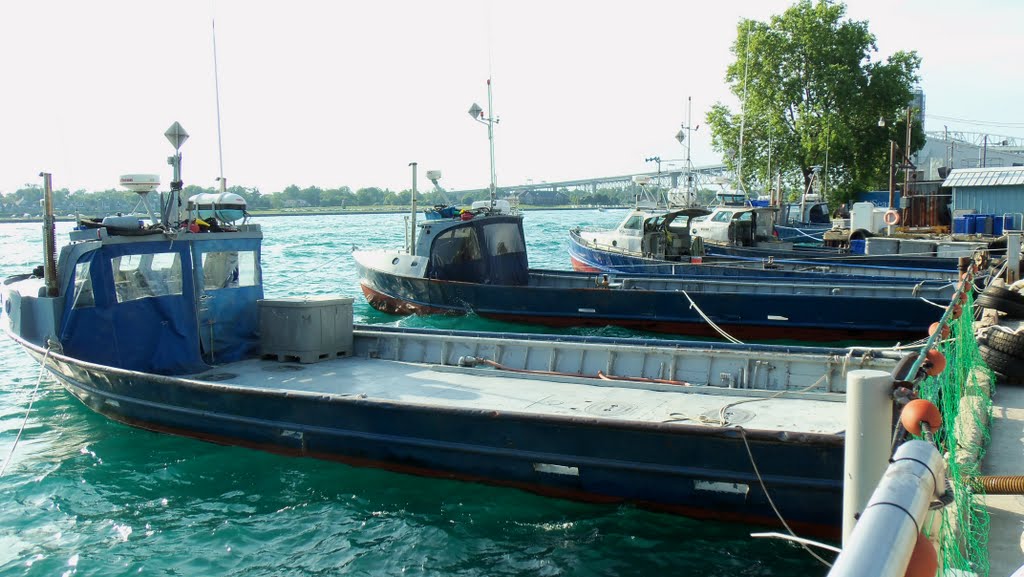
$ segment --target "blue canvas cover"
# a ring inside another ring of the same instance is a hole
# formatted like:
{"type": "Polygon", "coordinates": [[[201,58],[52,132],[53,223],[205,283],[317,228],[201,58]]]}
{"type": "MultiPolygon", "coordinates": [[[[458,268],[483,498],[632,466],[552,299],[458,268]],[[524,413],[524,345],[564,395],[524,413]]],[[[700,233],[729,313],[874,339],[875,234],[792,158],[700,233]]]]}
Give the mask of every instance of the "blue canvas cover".
{"type": "Polygon", "coordinates": [[[210,363],[220,363],[236,361],[246,357],[258,347],[258,300],[264,297],[261,277],[259,243],[251,239],[217,239],[194,243],[192,258],[194,265],[193,279],[199,296],[197,311],[200,341],[205,360],[210,363]]]}
{"type": "Polygon", "coordinates": [[[65,354],[81,360],[114,367],[163,374],[178,374],[203,370],[205,365],[199,355],[198,337],[195,319],[195,292],[190,275],[184,275],[179,294],[169,294],[119,302],[115,285],[112,259],[129,255],[172,253],[180,259],[181,270],[191,270],[191,255],[188,243],[160,241],[103,246],[80,257],[78,263],[87,263],[93,304],[82,306],[82,297],[76,298],[76,274],[69,275],[63,325],[61,329],[61,340],[65,354]]]}
{"type": "Polygon", "coordinates": [[[217,239],[212,235],[201,241],[144,241],[122,244],[108,244],[81,255],[65,287],[65,308],[60,337],[65,354],[81,360],[114,367],[169,375],[202,372],[212,362],[227,362],[242,358],[257,346],[257,300],[263,297],[259,267],[259,239],[217,239]],[[248,251],[255,254],[255,284],[242,287],[230,286],[230,278],[217,290],[205,290],[202,266],[203,252],[248,251]],[[204,329],[209,338],[200,338],[204,329]]]}

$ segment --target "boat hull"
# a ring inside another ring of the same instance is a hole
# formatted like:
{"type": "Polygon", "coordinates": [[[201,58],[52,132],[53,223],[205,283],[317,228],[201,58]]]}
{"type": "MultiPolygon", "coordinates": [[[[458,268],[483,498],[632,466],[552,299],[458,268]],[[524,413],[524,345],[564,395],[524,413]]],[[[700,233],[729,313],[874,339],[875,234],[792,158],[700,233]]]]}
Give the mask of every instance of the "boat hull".
{"type": "Polygon", "coordinates": [[[704,246],[708,255],[758,261],[771,257],[776,260],[800,261],[824,264],[839,264],[856,263],[881,267],[895,267],[915,269],[926,269],[956,271],[959,259],[953,258],[911,256],[901,255],[853,255],[825,247],[798,247],[791,249],[779,249],[768,247],[733,246],[719,245],[708,243],[704,246]]]}
{"type": "Polygon", "coordinates": [[[406,473],[510,486],[549,496],[601,503],[625,502],[693,517],[767,525],[779,525],[763,486],[794,531],[834,538],[841,523],[843,444],[841,435],[790,433],[573,416],[557,417],[500,411],[429,407],[392,401],[254,388],[163,376],[99,366],[54,354],[20,341],[63,385],[89,408],[116,421],[145,429],[288,455],[318,458],[406,473]]]}
{"type": "Polygon", "coordinates": [[[671,261],[648,258],[625,251],[596,246],[582,240],[576,232],[570,232],[569,253],[573,269],[580,272],[609,272],[653,276],[700,277],[723,277],[756,276],[764,278],[831,279],[839,280],[856,278],[889,282],[895,279],[956,279],[956,268],[946,259],[930,259],[916,258],[905,261],[898,257],[853,258],[818,249],[818,257],[813,254],[815,249],[788,252],[784,255],[747,247],[724,247],[708,244],[704,246],[709,256],[703,258],[700,265],[682,261],[671,261]],[[818,258],[823,254],[829,255],[824,258],[818,258]]]}
{"type": "Polygon", "coordinates": [[[707,319],[735,338],[762,340],[800,340],[816,342],[864,340],[893,342],[926,337],[928,325],[939,318],[934,305],[917,298],[848,297],[839,295],[789,294],[747,294],[743,292],[688,292],[681,290],[637,290],[622,288],[565,288],[549,286],[515,286],[466,283],[400,276],[361,266],[361,289],[372,307],[390,314],[474,314],[500,320],[560,327],[617,326],[631,329],[679,335],[721,337],[720,333],[707,319]]]}

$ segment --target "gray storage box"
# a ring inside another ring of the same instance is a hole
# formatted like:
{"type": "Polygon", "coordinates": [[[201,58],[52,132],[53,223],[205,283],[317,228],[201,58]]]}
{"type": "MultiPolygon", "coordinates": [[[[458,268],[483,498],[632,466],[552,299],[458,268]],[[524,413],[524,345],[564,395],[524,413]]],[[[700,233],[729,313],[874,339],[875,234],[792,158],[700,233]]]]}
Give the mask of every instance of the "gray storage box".
{"type": "Polygon", "coordinates": [[[258,300],[261,338],[261,356],[274,357],[278,360],[306,363],[351,355],[353,338],[352,298],[332,296],[308,296],[258,300]]]}
{"type": "Polygon", "coordinates": [[[899,254],[900,239],[881,237],[871,237],[866,239],[866,254],[871,255],[892,255],[899,254]]]}
{"type": "Polygon", "coordinates": [[[936,242],[924,239],[900,239],[899,254],[903,254],[921,256],[935,256],[936,252],[936,242]]]}

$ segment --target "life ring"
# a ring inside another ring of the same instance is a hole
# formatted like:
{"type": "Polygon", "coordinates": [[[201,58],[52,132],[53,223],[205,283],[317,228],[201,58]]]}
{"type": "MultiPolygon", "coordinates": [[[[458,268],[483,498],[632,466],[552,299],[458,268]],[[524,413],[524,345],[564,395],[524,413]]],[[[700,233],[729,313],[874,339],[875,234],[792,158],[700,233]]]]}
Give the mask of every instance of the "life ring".
{"type": "Polygon", "coordinates": [[[898,211],[890,209],[884,213],[883,218],[884,223],[889,226],[894,226],[900,223],[900,215],[898,211]]]}

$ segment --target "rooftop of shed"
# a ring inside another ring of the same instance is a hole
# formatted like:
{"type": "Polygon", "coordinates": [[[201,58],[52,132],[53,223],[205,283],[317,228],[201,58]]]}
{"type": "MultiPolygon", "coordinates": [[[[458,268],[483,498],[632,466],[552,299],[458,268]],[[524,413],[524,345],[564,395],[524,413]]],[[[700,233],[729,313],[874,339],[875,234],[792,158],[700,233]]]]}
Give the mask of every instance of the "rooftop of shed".
{"type": "Polygon", "coordinates": [[[943,183],[943,187],[982,187],[993,186],[1024,185],[1024,166],[1016,167],[998,167],[953,169],[943,183]]]}

